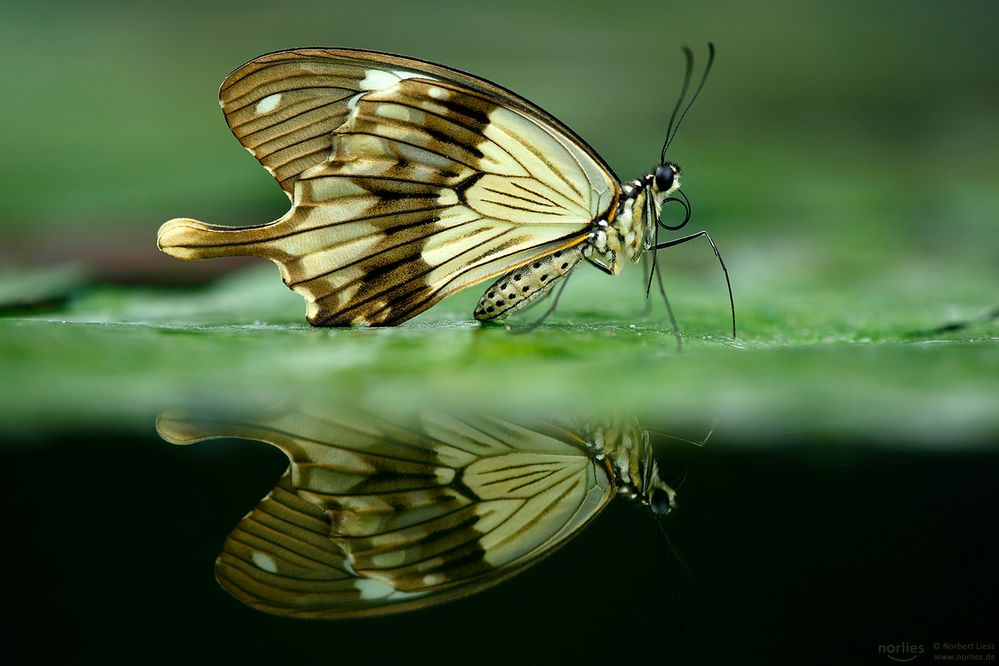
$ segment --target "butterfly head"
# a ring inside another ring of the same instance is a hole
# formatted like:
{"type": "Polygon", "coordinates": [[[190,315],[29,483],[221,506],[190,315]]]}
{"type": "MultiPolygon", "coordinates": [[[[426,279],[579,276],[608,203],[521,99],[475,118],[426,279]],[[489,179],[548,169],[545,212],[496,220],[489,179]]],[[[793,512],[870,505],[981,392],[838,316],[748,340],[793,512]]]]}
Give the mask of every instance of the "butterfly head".
{"type": "Polygon", "coordinates": [[[666,202],[673,198],[674,193],[678,193],[681,185],[681,168],[676,163],[665,161],[646,176],[646,183],[655,208],[655,219],[659,221],[661,211],[666,202]]]}
{"type": "Polygon", "coordinates": [[[675,499],[676,495],[675,491],[666,483],[656,478],[657,483],[648,494],[646,502],[653,514],[658,517],[667,515],[672,512],[675,507],[676,503],[675,499]]]}
{"type": "Polygon", "coordinates": [[[657,517],[663,517],[672,512],[676,504],[676,492],[671,486],[659,477],[658,465],[653,456],[649,461],[641,495],[641,503],[649,507],[650,511],[657,517]]]}
{"type": "Polygon", "coordinates": [[[657,197],[667,196],[680,187],[680,178],[681,168],[676,164],[669,161],[659,165],[654,172],[650,174],[653,187],[653,191],[657,197]]]}
{"type": "Polygon", "coordinates": [[[675,506],[676,491],[659,476],[659,469],[649,432],[641,428],[633,419],[612,419],[599,425],[591,424],[588,440],[595,443],[590,447],[609,460],[617,481],[619,494],[648,507],[653,514],[659,517],[669,514],[675,506]]]}
{"type": "Polygon", "coordinates": [[[656,226],[666,230],[673,231],[680,229],[690,220],[690,204],[685,194],[680,190],[681,184],[681,168],[676,163],[669,161],[664,161],[644,177],[644,184],[648,198],[645,218],[647,226],[646,241],[648,249],[656,235],[656,226]],[[674,224],[670,224],[663,220],[663,209],[669,203],[677,203],[684,208],[685,213],[681,222],[674,224]]]}
{"type": "Polygon", "coordinates": [[[638,483],[625,483],[620,492],[648,508],[655,517],[659,518],[668,515],[676,508],[676,492],[670,485],[659,477],[657,464],[653,458],[647,461],[648,466],[641,470],[642,480],[638,483]]]}

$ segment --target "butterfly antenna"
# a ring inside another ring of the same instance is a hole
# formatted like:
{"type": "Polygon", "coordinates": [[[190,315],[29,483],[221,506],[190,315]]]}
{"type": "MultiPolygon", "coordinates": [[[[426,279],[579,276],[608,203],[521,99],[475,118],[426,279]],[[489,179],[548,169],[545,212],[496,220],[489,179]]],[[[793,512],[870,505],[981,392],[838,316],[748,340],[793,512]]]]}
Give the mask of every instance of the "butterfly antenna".
{"type": "Polygon", "coordinates": [[[687,623],[677,581],[670,563],[671,558],[679,568],[684,577],[697,587],[697,582],[689,568],[673,544],[667,533],[664,515],[657,520],[657,531],[663,553],[664,568],[666,573],[667,582],[671,589],[671,594],[674,603],[679,629],[679,635],[674,647],[678,647],[686,640],[687,630],[687,623]]]}
{"type": "MultiPolygon", "coordinates": [[[[700,82],[694,93],[676,122],[675,128],[671,123],[672,134],[667,133],[667,139],[662,151],[662,156],[661,161],[665,161],[665,155],[683,120],[687,113],[693,105],[699,95],[705,84],[712,67],[715,57],[715,48],[713,42],[708,42],[709,55],[708,62],[706,66],[700,82]]],[[[688,55],[688,73],[689,68],[692,63],[692,57],[688,55]]],[[[685,53],[690,51],[685,46],[685,53]]],[[[686,90],[686,82],[685,84],[684,91],[686,90]]]]}
{"type": "MultiPolygon", "coordinates": [[[[674,486],[673,486],[675,490],[679,491],[685,483],[688,477],[689,469],[685,464],[679,480],[674,486]]],[[[683,461],[682,456],[680,461],[683,461]]]]}
{"type": "Polygon", "coordinates": [[[671,545],[665,531],[662,519],[658,518],[656,528],[662,553],[666,582],[669,587],[670,595],[673,601],[677,622],[679,629],[677,641],[673,647],[678,647],[683,643],[686,636],[685,621],[677,583],[670,565],[670,560],[669,553],[671,545]]]}
{"type": "Polygon", "coordinates": [[[691,50],[688,46],[683,46],[683,52],[686,58],[686,69],[684,79],[679,96],[671,114],[666,135],[661,153],[660,163],[664,162],[666,151],[671,140],[671,134],[673,130],[674,122],[682,105],[691,81],[693,66],[693,54],[691,50]]]}
{"type": "Polygon", "coordinates": [[[694,584],[699,585],[698,581],[684,559],[674,545],[671,540],[666,529],[666,524],[664,519],[658,520],[659,532],[670,553],[679,567],[684,576],[694,584]]]}

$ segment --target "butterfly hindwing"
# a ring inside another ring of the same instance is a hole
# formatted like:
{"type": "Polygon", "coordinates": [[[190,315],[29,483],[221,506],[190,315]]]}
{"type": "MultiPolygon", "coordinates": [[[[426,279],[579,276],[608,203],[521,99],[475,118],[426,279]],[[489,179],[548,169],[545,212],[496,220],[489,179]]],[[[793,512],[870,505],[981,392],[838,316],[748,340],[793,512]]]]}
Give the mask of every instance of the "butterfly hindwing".
{"type": "Polygon", "coordinates": [[[275,260],[286,283],[308,300],[310,322],[318,325],[393,324],[404,321],[456,291],[585,240],[592,221],[611,213],[619,195],[615,177],[589,147],[542,110],[491,83],[435,65],[364,52],[309,50],[263,56],[233,73],[222,87],[223,110],[236,136],[275,176],[292,197],[293,209],[274,224],[240,230],[207,225],[191,220],[173,220],[162,228],[159,243],[166,252],[185,258],[250,254],[275,260]]]}
{"type": "Polygon", "coordinates": [[[489,418],[463,419],[436,414],[413,426],[401,426],[355,414],[319,417],[295,414],[256,424],[225,422],[196,425],[178,420],[160,419],[160,433],[172,441],[190,441],[211,436],[237,436],[271,442],[283,450],[292,462],[281,483],[230,533],[216,567],[219,580],[232,595],[259,609],[284,614],[332,618],[396,612],[431,605],[490,587],[551,552],[595,516],[611,498],[614,485],[606,467],[594,460],[576,438],[489,418]]]}

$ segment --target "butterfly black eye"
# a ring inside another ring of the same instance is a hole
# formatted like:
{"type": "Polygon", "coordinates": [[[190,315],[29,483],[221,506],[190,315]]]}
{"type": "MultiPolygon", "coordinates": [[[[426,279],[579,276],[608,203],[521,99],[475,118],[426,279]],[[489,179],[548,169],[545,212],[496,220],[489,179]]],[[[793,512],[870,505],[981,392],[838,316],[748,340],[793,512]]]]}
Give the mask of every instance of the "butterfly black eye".
{"type": "Polygon", "coordinates": [[[672,166],[663,164],[656,169],[655,176],[655,181],[657,189],[661,192],[667,192],[673,185],[676,172],[672,166]]]}
{"type": "Polygon", "coordinates": [[[655,489],[651,495],[649,503],[651,511],[656,515],[664,515],[668,513],[671,507],[668,494],[663,489],[655,489]]]}

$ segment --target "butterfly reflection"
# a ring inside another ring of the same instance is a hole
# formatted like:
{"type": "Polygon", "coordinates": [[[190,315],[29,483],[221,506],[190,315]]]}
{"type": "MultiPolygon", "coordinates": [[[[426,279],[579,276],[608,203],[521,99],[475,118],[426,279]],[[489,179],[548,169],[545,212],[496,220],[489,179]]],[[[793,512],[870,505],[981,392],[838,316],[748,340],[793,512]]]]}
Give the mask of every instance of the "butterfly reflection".
{"type": "Polygon", "coordinates": [[[287,412],[268,418],[194,418],[167,412],[156,423],[161,437],[174,444],[187,444],[211,438],[232,437],[269,442],[284,452],[291,463],[277,485],[229,534],[216,564],[217,580],[229,593],[254,608],[273,613],[313,618],[339,618],[402,612],[445,602],[493,586],[551,553],[597,515],[615,495],[622,494],[663,516],[675,503],[675,491],[661,479],[647,433],[630,419],[596,424],[517,423],[494,417],[467,418],[433,412],[403,423],[351,410],[320,413],[287,412]]]}

